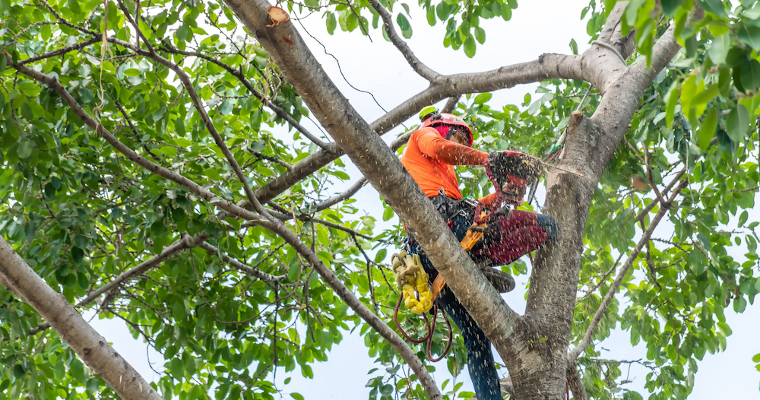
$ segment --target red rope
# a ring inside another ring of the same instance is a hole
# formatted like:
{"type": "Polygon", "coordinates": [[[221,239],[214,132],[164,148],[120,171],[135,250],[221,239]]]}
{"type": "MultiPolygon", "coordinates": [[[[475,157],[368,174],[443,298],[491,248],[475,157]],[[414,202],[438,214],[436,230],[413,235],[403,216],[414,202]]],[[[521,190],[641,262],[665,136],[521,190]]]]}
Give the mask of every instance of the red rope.
{"type": "Polygon", "coordinates": [[[447,346],[439,358],[433,358],[431,354],[431,346],[439,307],[437,302],[434,303],[433,309],[434,315],[432,325],[430,323],[427,317],[424,313],[422,314],[427,326],[427,334],[421,339],[414,339],[403,329],[398,321],[398,314],[401,303],[404,297],[400,295],[394,311],[394,321],[399,330],[406,339],[414,343],[419,344],[427,341],[426,348],[427,358],[433,362],[437,362],[443,359],[449,352],[453,340],[453,332],[449,321],[443,309],[440,309],[444,320],[446,323],[449,334],[447,346]]]}
{"type": "MultiPolygon", "coordinates": [[[[493,174],[487,161],[482,165],[484,165],[487,176],[494,186],[495,190],[495,198],[494,202],[496,205],[496,207],[492,207],[491,213],[498,209],[502,205],[504,201],[502,187],[498,183],[493,174]]],[[[478,202],[478,204],[476,207],[474,215],[474,223],[480,225],[478,224],[486,223],[490,218],[490,213],[483,218],[480,217],[483,207],[483,203],[478,202]]]]}

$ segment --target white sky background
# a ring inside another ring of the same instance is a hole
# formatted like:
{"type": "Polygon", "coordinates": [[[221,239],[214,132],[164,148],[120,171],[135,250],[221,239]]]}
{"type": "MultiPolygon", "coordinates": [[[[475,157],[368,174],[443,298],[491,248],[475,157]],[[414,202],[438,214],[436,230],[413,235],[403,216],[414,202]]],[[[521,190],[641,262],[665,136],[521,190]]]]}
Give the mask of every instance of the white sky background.
{"type": "MultiPolygon", "coordinates": [[[[428,26],[424,14],[413,10],[411,22],[415,34],[408,43],[420,60],[436,71],[446,74],[489,70],[505,65],[534,60],[542,53],[571,53],[568,43],[574,37],[581,52],[588,48],[588,36],[585,29],[586,21],[579,20],[582,8],[588,5],[588,0],[521,0],[510,21],[506,22],[501,19],[480,20],[486,32],[486,44],[478,46],[476,56],[470,60],[462,52],[443,47],[444,26],[440,22],[434,27],[428,26]]],[[[427,87],[427,82],[415,74],[395,47],[384,40],[379,30],[371,30],[372,42],[358,32],[344,33],[337,29],[334,37],[327,34],[323,19],[316,13],[302,21],[307,31],[318,38],[339,61],[344,75],[357,88],[371,92],[385,109],[389,110],[427,87]]],[[[743,314],[735,315],[729,306],[727,321],[734,333],[727,339],[728,351],[714,355],[707,354],[699,366],[695,387],[690,399],[760,399],[758,388],[760,376],[750,358],[760,352],[760,342],[757,338],[760,330],[760,306],[749,306],[743,314]]],[[[313,364],[314,380],[304,379],[298,369],[288,374],[281,369],[277,373],[278,385],[288,376],[293,378],[289,385],[281,387],[286,399],[289,392],[298,392],[310,399],[366,399],[370,390],[365,387],[370,369],[383,367],[373,363],[361,337],[345,333],[343,342],[334,346],[328,362],[313,364]]],[[[147,364],[145,344],[132,338],[122,320],[96,320],[92,323],[137,370],[150,381],[158,379],[147,364]]],[[[309,47],[336,84],[364,118],[370,123],[384,114],[369,95],[355,91],[341,77],[334,59],[294,21],[309,47]]],[[[632,348],[628,333],[618,330],[600,346],[610,350],[601,357],[623,359],[646,359],[646,348],[641,344],[632,348]]],[[[376,230],[391,227],[395,219],[384,223],[381,218],[383,209],[377,192],[368,184],[355,197],[378,221],[376,230]]],[[[536,84],[495,92],[490,104],[496,108],[509,104],[521,105],[524,94],[534,92],[536,84]]],[[[524,310],[526,277],[522,276],[514,292],[503,296],[510,306],[521,314],[524,310]]],[[[632,367],[630,377],[634,382],[624,387],[641,392],[647,399],[644,387],[647,369],[632,367]]],[[[352,181],[335,185],[335,192],[339,191],[362,176],[344,155],[352,181]]],[[[450,377],[443,361],[436,364],[435,377],[439,384],[450,377]]],[[[161,355],[151,351],[150,356],[156,370],[163,370],[161,355]]],[[[473,390],[465,367],[458,380],[466,382],[461,390],[473,390]]],[[[655,233],[654,237],[668,237],[669,226],[663,225],[655,233]]],[[[388,143],[403,130],[397,128],[383,137],[388,143]]],[[[406,126],[419,122],[413,117],[406,126]]],[[[319,132],[303,120],[312,132],[319,132]]],[[[539,189],[539,201],[543,202],[543,195],[539,189]]],[[[743,251],[733,255],[742,258],[743,251]]],[[[393,19],[401,8],[397,7],[393,19]]],[[[753,220],[760,216],[756,211],[753,220]]]]}

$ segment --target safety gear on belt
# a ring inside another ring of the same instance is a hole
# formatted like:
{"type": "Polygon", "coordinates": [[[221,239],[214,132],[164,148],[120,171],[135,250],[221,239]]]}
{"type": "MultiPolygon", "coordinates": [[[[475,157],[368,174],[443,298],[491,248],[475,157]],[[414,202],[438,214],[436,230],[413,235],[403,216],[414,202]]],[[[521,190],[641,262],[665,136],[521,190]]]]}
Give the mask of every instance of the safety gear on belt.
{"type": "MultiPolygon", "coordinates": [[[[440,126],[459,127],[463,129],[461,129],[466,135],[468,139],[468,146],[471,147],[473,143],[473,135],[471,129],[462,118],[452,114],[442,113],[435,111],[422,117],[422,123],[419,129],[426,127],[431,127],[435,128],[440,126]]],[[[442,137],[448,139],[450,133],[448,129],[443,130],[438,130],[442,137]]]]}
{"type": "Polygon", "coordinates": [[[429,275],[423,269],[419,255],[415,254],[411,255],[403,251],[392,256],[392,264],[398,287],[403,292],[404,302],[406,307],[419,316],[432,308],[434,298],[428,286],[429,275]]]}

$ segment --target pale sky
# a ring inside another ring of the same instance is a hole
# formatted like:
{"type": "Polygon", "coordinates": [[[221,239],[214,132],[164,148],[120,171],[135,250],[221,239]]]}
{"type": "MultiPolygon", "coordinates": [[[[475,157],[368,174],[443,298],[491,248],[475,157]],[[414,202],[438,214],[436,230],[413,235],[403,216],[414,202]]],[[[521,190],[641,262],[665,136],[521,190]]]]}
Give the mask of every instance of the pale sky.
{"type": "MultiPolygon", "coordinates": [[[[473,72],[536,59],[542,53],[571,53],[569,43],[574,37],[581,52],[588,48],[588,36],[585,29],[586,21],[579,20],[582,8],[589,4],[587,0],[550,1],[546,0],[522,0],[509,23],[499,19],[480,21],[487,34],[486,45],[478,45],[476,57],[469,60],[463,52],[442,47],[444,27],[440,24],[430,28],[423,13],[412,13],[413,38],[408,43],[423,63],[441,73],[473,72]]],[[[337,30],[334,36],[327,35],[323,19],[317,13],[303,20],[304,27],[322,43],[339,61],[345,77],[357,88],[371,92],[385,109],[389,110],[426,87],[426,81],[414,73],[397,50],[376,30],[371,32],[373,41],[355,32],[348,34],[337,30]]],[[[707,354],[699,366],[695,387],[690,399],[704,400],[720,398],[743,399],[760,399],[758,388],[760,376],[750,358],[760,352],[760,341],[756,340],[760,325],[760,306],[749,306],[743,314],[735,315],[730,307],[725,314],[734,334],[727,339],[728,351],[714,355],[707,354]]],[[[293,378],[288,386],[278,385],[285,393],[298,392],[313,400],[341,399],[365,399],[370,391],[365,387],[370,369],[378,367],[367,354],[367,350],[358,334],[349,335],[345,333],[343,342],[333,347],[328,362],[313,364],[314,380],[303,379],[298,369],[286,375],[282,369],[277,372],[277,381],[280,385],[287,375],[293,378]]],[[[131,338],[124,323],[118,320],[94,320],[92,325],[110,341],[118,352],[149,380],[157,378],[147,365],[145,344],[131,338]]],[[[352,104],[369,123],[384,113],[367,94],[356,92],[341,77],[334,59],[294,21],[295,25],[314,54],[352,104]]],[[[600,346],[610,351],[602,357],[624,359],[646,359],[646,348],[641,344],[634,348],[630,344],[629,333],[618,330],[600,346]]],[[[377,217],[377,230],[390,227],[394,221],[383,222],[381,217],[383,209],[377,193],[371,186],[365,186],[356,197],[367,211],[377,217]]],[[[495,92],[490,104],[496,108],[506,104],[521,104],[525,93],[533,93],[537,85],[527,85],[495,92]]],[[[503,296],[511,307],[522,314],[525,306],[524,296],[527,277],[522,276],[514,291],[503,296]]],[[[646,369],[632,367],[630,377],[634,382],[625,386],[647,396],[644,388],[646,369]]],[[[450,377],[443,361],[435,364],[439,371],[434,375],[439,384],[450,377]]],[[[334,186],[336,193],[361,176],[351,164],[348,171],[353,181],[334,186]]],[[[461,390],[473,391],[465,368],[458,380],[466,382],[461,390]]],[[[150,352],[155,368],[161,372],[163,361],[158,353],[150,352]]],[[[662,225],[654,236],[665,237],[670,226],[662,225]]],[[[388,143],[402,131],[397,129],[383,137],[388,143]]],[[[539,193],[539,200],[543,202],[543,193],[539,193]]],[[[418,123],[414,117],[409,124],[418,123]]]]}

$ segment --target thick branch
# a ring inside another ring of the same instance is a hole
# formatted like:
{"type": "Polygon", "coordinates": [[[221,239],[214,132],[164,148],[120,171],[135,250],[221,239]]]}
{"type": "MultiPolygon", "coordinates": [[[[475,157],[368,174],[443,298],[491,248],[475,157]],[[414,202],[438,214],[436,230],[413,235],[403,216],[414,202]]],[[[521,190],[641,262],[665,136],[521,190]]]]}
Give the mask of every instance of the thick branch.
{"type": "Polygon", "coordinates": [[[576,347],[569,352],[568,357],[568,361],[573,362],[590,345],[592,337],[597,327],[613,298],[622,281],[641,250],[648,242],[654,230],[670,208],[670,206],[683,188],[687,186],[688,181],[684,180],[678,185],[669,198],[667,203],[663,204],[655,216],[637,244],[630,254],[625,263],[621,268],[615,280],[602,301],[593,318],[583,338],[576,347]]]}
{"type": "Polygon", "coordinates": [[[415,72],[428,81],[432,81],[441,74],[431,69],[421,62],[405,42],[398,34],[394,28],[392,16],[388,10],[377,0],[368,0],[371,6],[378,12],[382,19],[385,31],[388,37],[394,45],[401,53],[415,72]]]}
{"type": "Polygon", "coordinates": [[[588,399],[588,395],[575,362],[568,362],[567,375],[567,380],[569,388],[572,393],[575,400],[584,400],[588,399]]]}
{"type": "Polygon", "coordinates": [[[627,58],[632,53],[635,48],[635,29],[633,29],[625,36],[622,35],[622,26],[621,19],[629,2],[618,1],[615,5],[607,18],[608,21],[615,21],[611,24],[605,24],[599,36],[598,41],[612,45],[621,54],[623,58],[627,58]]]}
{"type": "Polygon", "coordinates": [[[456,95],[458,96],[453,96],[448,99],[441,112],[444,113],[452,113],[456,107],[461,97],[461,95],[456,95]]]}
{"type": "MultiPolygon", "coordinates": [[[[483,93],[554,78],[569,79],[585,79],[580,64],[580,56],[573,56],[550,54],[543,54],[538,60],[502,67],[495,70],[479,73],[472,73],[440,76],[426,89],[408,99],[369,125],[368,131],[381,135],[388,132],[399,124],[413,116],[423,108],[447,98],[469,93],[483,93]]],[[[288,188],[346,153],[335,143],[331,143],[327,149],[314,153],[293,166],[293,170],[283,174],[256,190],[256,196],[264,203],[276,197],[288,188]]],[[[305,101],[307,97],[317,98],[312,92],[302,92],[301,96],[305,101]]]]}
{"type": "MultiPolygon", "coordinates": [[[[417,239],[459,300],[503,355],[507,354],[504,350],[510,346],[517,314],[510,309],[464,251],[433,206],[395,156],[349,103],[326,74],[291,23],[283,22],[271,27],[267,13],[269,5],[265,0],[246,1],[228,0],[228,4],[274,59],[288,80],[302,97],[317,118],[365,176],[399,215],[417,239]]],[[[511,76],[496,80],[463,78],[467,74],[449,77],[434,82],[432,86],[451,84],[461,85],[465,90],[488,91],[490,86],[506,85],[540,75],[547,61],[553,60],[562,72],[573,63],[574,57],[546,56],[531,70],[518,66],[517,77],[511,76]]],[[[429,397],[440,397],[436,387],[425,384],[429,397]]],[[[496,71],[487,76],[497,76],[503,71],[496,71]]],[[[445,98],[457,94],[445,93],[445,98]]],[[[555,68],[549,73],[557,74],[555,68]]]]}
{"type": "MultiPolygon", "coordinates": [[[[656,205],[661,204],[657,201],[653,201],[641,210],[636,216],[634,220],[636,222],[644,221],[643,220],[646,216],[656,205]]],[[[687,169],[683,169],[685,170],[680,171],[677,175],[665,189],[661,194],[666,195],[675,185],[685,173],[687,169]]]]}
{"type": "Polygon", "coordinates": [[[87,365],[96,373],[123,399],[134,400],[153,399],[158,400],[162,399],[144,379],[136,372],[134,368],[115,351],[101,335],[97,333],[67,301],[62,295],[56,292],[40,277],[32,269],[0,235],[0,283],[33,308],[52,325],[57,332],[87,365]]]}

